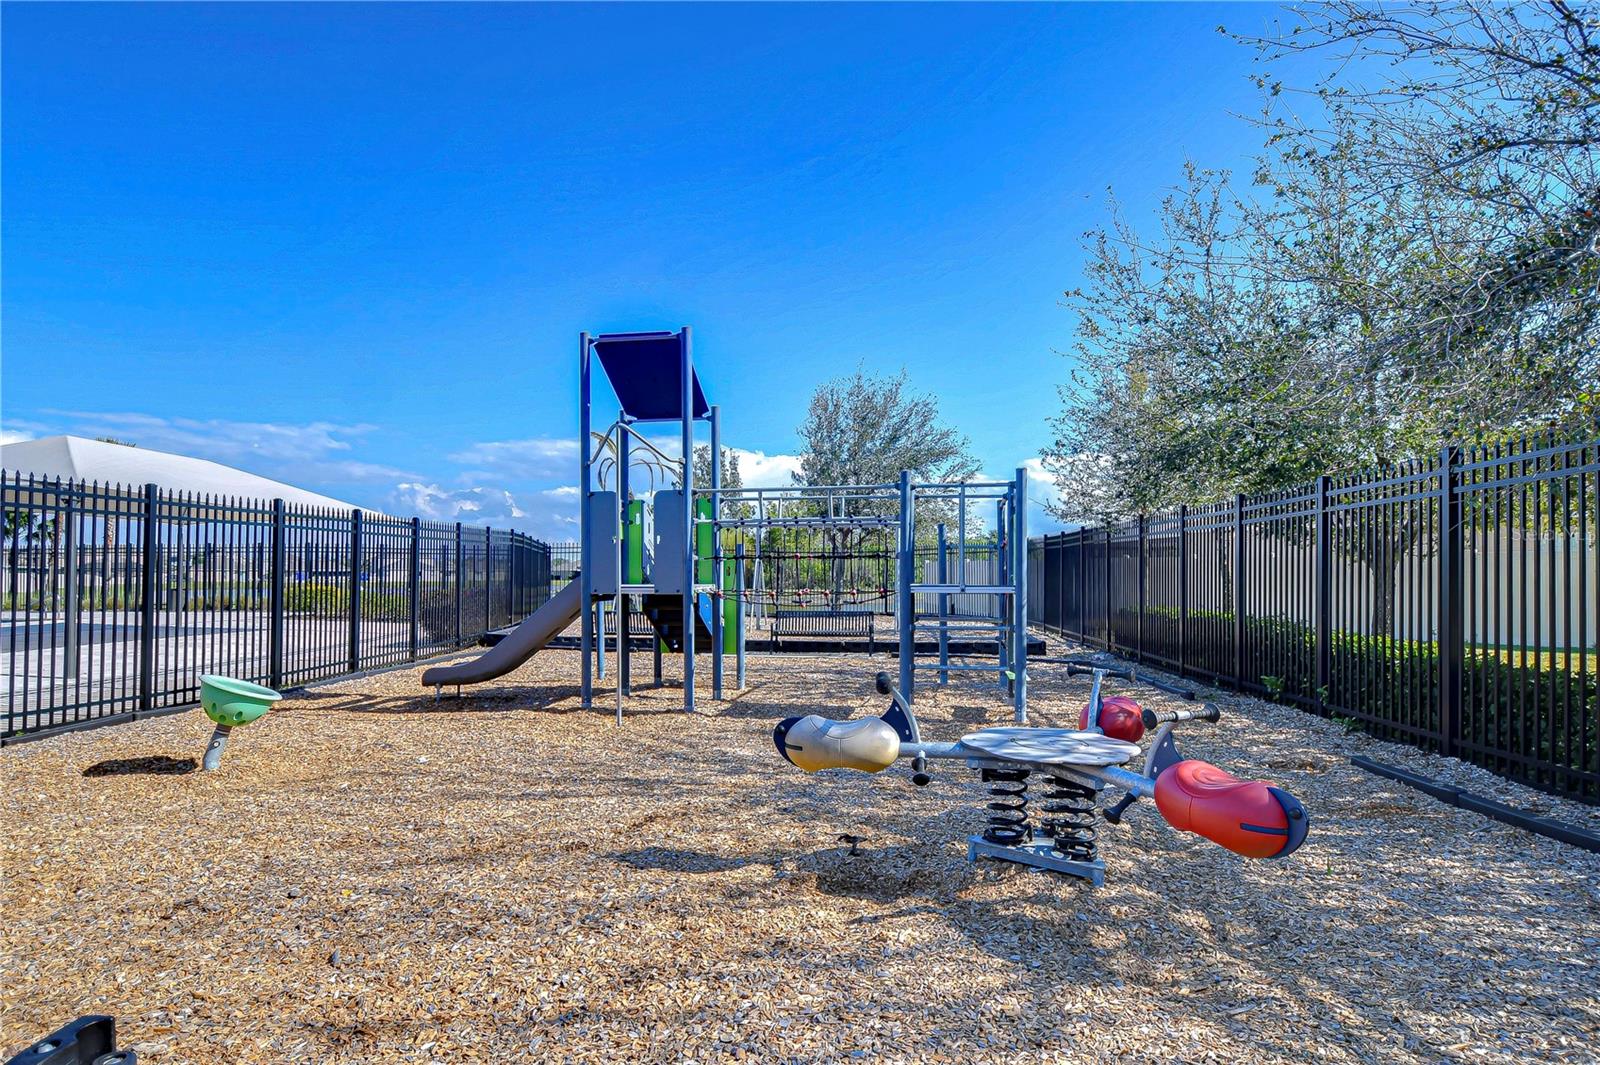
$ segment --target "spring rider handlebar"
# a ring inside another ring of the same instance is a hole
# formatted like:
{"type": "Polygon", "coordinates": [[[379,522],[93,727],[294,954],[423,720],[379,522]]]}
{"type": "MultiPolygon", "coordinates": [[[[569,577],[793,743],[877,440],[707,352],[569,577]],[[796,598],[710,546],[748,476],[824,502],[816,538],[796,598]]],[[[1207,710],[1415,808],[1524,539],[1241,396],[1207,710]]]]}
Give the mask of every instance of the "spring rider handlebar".
{"type": "Polygon", "coordinates": [[[1305,841],[1309,818],[1293,795],[1267,782],[1241,780],[1206,762],[1180,755],[1171,728],[1182,721],[1217,721],[1221,715],[1215,707],[1141,712],[1131,720],[1142,737],[1144,727],[1158,729],[1140,774],[1122,767],[1142,752],[1134,741],[1097,726],[1106,709],[1098,706],[1099,675],[1096,679],[1095,702],[1085,711],[1091,725],[1085,729],[991,728],[972,733],[951,744],[922,742],[913,710],[882,672],[876,688],[893,699],[883,716],[842,722],[811,715],[786,719],[774,729],[775,746],[785,759],[808,773],[840,768],[877,773],[904,757],[913,760],[915,784],[927,784],[927,761],[959,758],[980,771],[993,796],[989,829],[970,840],[969,853],[1038,865],[1101,881],[1103,866],[1094,851],[1093,797],[1109,786],[1126,792],[1119,802],[1102,811],[1107,822],[1119,823],[1124,810],[1140,797],[1152,798],[1163,819],[1175,829],[1195,833],[1235,853],[1252,858],[1286,857],[1305,841]],[[1028,820],[1026,782],[1031,773],[1044,773],[1053,788],[1037,828],[1028,820]]]}

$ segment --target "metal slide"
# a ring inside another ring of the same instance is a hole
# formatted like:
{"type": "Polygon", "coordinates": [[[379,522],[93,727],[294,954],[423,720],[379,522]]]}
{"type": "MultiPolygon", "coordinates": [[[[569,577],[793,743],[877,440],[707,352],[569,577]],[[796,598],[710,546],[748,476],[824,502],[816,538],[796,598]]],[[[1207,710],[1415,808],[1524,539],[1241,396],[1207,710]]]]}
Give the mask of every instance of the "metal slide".
{"type": "Polygon", "coordinates": [[[473,660],[453,665],[433,667],[424,672],[420,681],[427,687],[480,683],[500,677],[519,666],[580,616],[581,608],[581,581],[574,579],[498,643],[473,660]]]}

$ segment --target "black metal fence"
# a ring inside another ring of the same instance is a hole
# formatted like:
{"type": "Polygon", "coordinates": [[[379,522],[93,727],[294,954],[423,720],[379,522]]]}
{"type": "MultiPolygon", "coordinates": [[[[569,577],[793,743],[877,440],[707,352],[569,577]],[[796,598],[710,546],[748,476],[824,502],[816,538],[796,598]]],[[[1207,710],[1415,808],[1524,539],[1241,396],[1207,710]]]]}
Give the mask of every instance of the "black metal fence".
{"type": "Polygon", "coordinates": [[[1462,758],[1546,790],[1600,803],[1600,656],[1596,652],[1600,572],[1596,533],[1600,526],[1600,441],[1547,439],[1443,450],[1439,456],[1375,473],[1321,479],[1304,487],[1034,539],[1030,544],[1030,621],[1068,636],[1182,673],[1280,699],[1324,715],[1350,719],[1377,735],[1462,758]]]}
{"type": "Polygon", "coordinates": [[[280,688],[365,669],[393,665],[472,643],[483,633],[529,614],[550,595],[550,547],[521,533],[263,501],[201,496],[159,489],[48,481],[0,471],[0,508],[5,520],[0,588],[8,674],[2,743],[20,737],[153,713],[195,703],[200,673],[220,673],[280,688]]]}

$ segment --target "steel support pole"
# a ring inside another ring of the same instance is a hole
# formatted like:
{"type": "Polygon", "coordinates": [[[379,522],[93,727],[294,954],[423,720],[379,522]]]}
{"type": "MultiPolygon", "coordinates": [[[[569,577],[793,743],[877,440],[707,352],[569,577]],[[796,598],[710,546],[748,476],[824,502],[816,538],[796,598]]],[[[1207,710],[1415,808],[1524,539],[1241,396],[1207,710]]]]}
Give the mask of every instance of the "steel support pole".
{"type": "Polygon", "coordinates": [[[721,556],[721,540],[716,522],[720,515],[721,466],[720,457],[720,414],[718,405],[710,408],[710,453],[712,537],[712,573],[715,590],[711,596],[712,618],[712,672],[713,698],[720,701],[723,696],[723,637],[724,615],[721,593],[724,585],[724,565],[721,556]]]}
{"type": "Polygon", "coordinates": [[[492,528],[486,528],[484,540],[484,601],[483,632],[487,633],[492,629],[493,575],[493,547],[492,528]]]}
{"type": "Polygon", "coordinates": [[[269,612],[268,653],[268,686],[276,690],[283,687],[285,641],[286,517],[285,501],[280,498],[272,500],[270,536],[269,612]]]}
{"type": "Polygon", "coordinates": [[[1015,724],[1021,725],[1027,722],[1027,649],[1028,637],[1027,616],[1028,612],[1027,535],[1027,470],[1019,467],[1016,471],[1016,485],[1012,504],[1014,555],[1013,577],[1015,582],[1012,637],[1016,643],[1013,658],[1014,683],[1012,691],[1015,724]]]}
{"type": "Polygon", "coordinates": [[[738,690],[743,691],[746,685],[746,647],[745,632],[746,628],[745,567],[745,546],[742,540],[735,547],[735,588],[737,603],[735,616],[736,680],[738,690]]]}
{"type": "MultiPolygon", "coordinates": [[[[617,488],[621,520],[619,524],[619,573],[622,583],[628,583],[628,546],[631,485],[630,470],[631,433],[625,422],[625,412],[619,411],[617,443],[618,457],[618,471],[617,488]]],[[[631,695],[631,663],[629,643],[631,639],[629,599],[619,593],[617,660],[617,680],[619,696],[631,695]]],[[[637,535],[643,537],[643,521],[637,535]]],[[[640,557],[643,561],[643,548],[641,543],[640,557]]]]}
{"type": "Polygon", "coordinates": [[[693,446],[694,424],[692,344],[690,327],[684,325],[680,334],[680,393],[682,476],[684,496],[683,519],[683,556],[680,561],[684,575],[684,591],[682,605],[683,631],[683,710],[688,713],[694,712],[695,625],[697,608],[695,542],[695,504],[693,488],[693,446]]]}
{"type": "MultiPolygon", "coordinates": [[[[995,554],[996,566],[995,584],[1002,585],[1010,582],[1010,555],[1013,548],[1006,501],[1002,499],[996,501],[996,522],[995,526],[996,548],[995,554]]],[[[1005,674],[1010,664],[1007,634],[1002,633],[997,640],[997,652],[1000,669],[997,674],[999,687],[1009,690],[1012,684],[1005,674]]],[[[998,619],[1005,617],[1007,605],[1003,596],[993,596],[995,605],[994,616],[998,619]]],[[[962,584],[966,584],[964,573],[962,584]]]]}
{"type": "MultiPolygon", "coordinates": [[[[939,682],[941,686],[947,686],[949,677],[948,629],[949,597],[946,593],[940,593],[938,597],[939,629],[939,659],[940,665],[939,682]]],[[[946,525],[941,522],[937,526],[938,550],[937,573],[939,584],[944,585],[948,583],[946,525]]]]}
{"type": "Polygon", "coordinates": [[[362,535],[362,513],[358,508],[351,511],[351,530],[348,581],[348,672],[357,672],[360,668],[361,569],[362,535]]]}
{"type": "Polygon", "coordinates": [[[578,611],[580,618],[580,688],[582,709],[591,708],[593,680],[591,656],[594,637],[590,605],[592,594],[592,572],[589,555],[590,523],[589,507],[590,491],[591,373],[591,341],[587,331],[580,334],[580,375],[579,480],[579,559],[580,605],[578,611]]]}
{"type": "Polygon", "coordinates": [[[900,532],[897,564],[898,574],[897,600],[898,604],[898,647],[899,691],[908,702],[914,699],[915,667],[914,597],[911,589],[914,547],[913,501],[909,471],[901,471],[899,483],[900,507],[900,532]]]}

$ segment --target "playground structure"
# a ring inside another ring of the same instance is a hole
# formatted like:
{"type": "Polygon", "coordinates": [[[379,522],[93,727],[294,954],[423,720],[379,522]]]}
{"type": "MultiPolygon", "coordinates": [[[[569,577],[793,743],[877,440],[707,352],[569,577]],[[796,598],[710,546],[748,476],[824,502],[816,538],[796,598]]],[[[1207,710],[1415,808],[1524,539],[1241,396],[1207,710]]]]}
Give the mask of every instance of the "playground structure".
{"type": "Polygon", "coordinates": [[[864,594],[880,600],[893,596],[900,692],[914,700],[919,671],[937,671],[941,685],[954,673],[991,673],[1010,692],[1017,724],[1026,723],[1027,602],[1026,474],[1019,468],[1011,481],[920,483],[903,472],[896,484],[723,489],[720,409],[709,402],[694,367],[691,329],[675,331],[580,335],[579,562],[575,579],[479,659],[426,671],[421,682],[438,690],[502,677],[578,620],[582,706],[592,707],[594,680],[604,676],[608,632],[617,653],[616,713],[618,725],[631,687],[632,619],[642,616],[650,627],[658,684],[663,651],[682,655],[684,712],[695,708],[696,653],[710,651],[712,698],[723,698],[726,655],[736,657],[736,685],[744,687],[749,613],[771,611],[773,622],[847,621],[864,594]],[[860,537],[894,538],[892,588],[881,568],[846,575],[841,545],[860,537]],[[799,602],[783,600],[782,567],[830,564],[827,587],[800,588],[799,602]],[[619,403],[616,418],[600,430],[594,426],[595,362],[619,403]],[[699,424],[709,427],[710,485],[696,486],[692,458],[699,424]],[[643,434],[646,426],[671,426],[678,445],[674,456],[643,434]],[[918,536],[938,550],[937,570],[918,573],[918,536]],[[834,541],[830,552],[799,549],[792,538],[802,532],[834,541]],[[937,634],[938,661],[917,662],[919,639],[937,634]],[[993,649],[993,661],[974,661],[973,644],[993,649]],[[634,481],[639,470],[648,475],[648,491],[639,492],[634,481]],[[827,606],[819,609],[804,600],[808,592],[827,606]]]}
{"type": "MultiPolygon", "coordinates": [[[[1139,681],[1137,673],[1096,662],[1067,661],[1068,675],[1092,674],[1094,684],[1076,730],[1008,727],[981,729],[951,743],[924,742],[912,705],[883,672],[877,675],[877,692],[892,697],[888,710],[880,717],[838,722],[815,715],[785,719],[774,728],[774,744],[785,759],[808,773],[840,768],[879,773],[901,758],[912,759],[912,784],[926,786],[929,760],[958,759],[977,771],[989,791],[987,827],[968,839],[968,861],[986,858],[1067,874],[1103,886],[1105,865],[1097,850],[1096,799],[1108,786],[1124,790],[1124,797],[1101,812],[1106,821],[1116,825],[1133,802],[1149,796],[1171,827],[1195,833],[1247,858],[1283,858],[1305,841],[1309,820],[1303,806],[1290,794],[1265,782],[1240,780],[1206,762],[1183,757],[1172,731],[1179,722],[1219,720],[1216,707],[1152,712],[1125,697],[1102,697],[1102,684],[1108,675],[1139,681]],[[1037,772],[1049,782],[1040,819],[1034,820],[1029,809],[1028,779],[1037,772]],[[1148,728],[1156,730],[1138,774],[1123,767],[1142,753],[1138,744],[1148,728]]],[[[1194,692],[1141,678],[1161,690],[1193,701],[1194,692]]]]}

